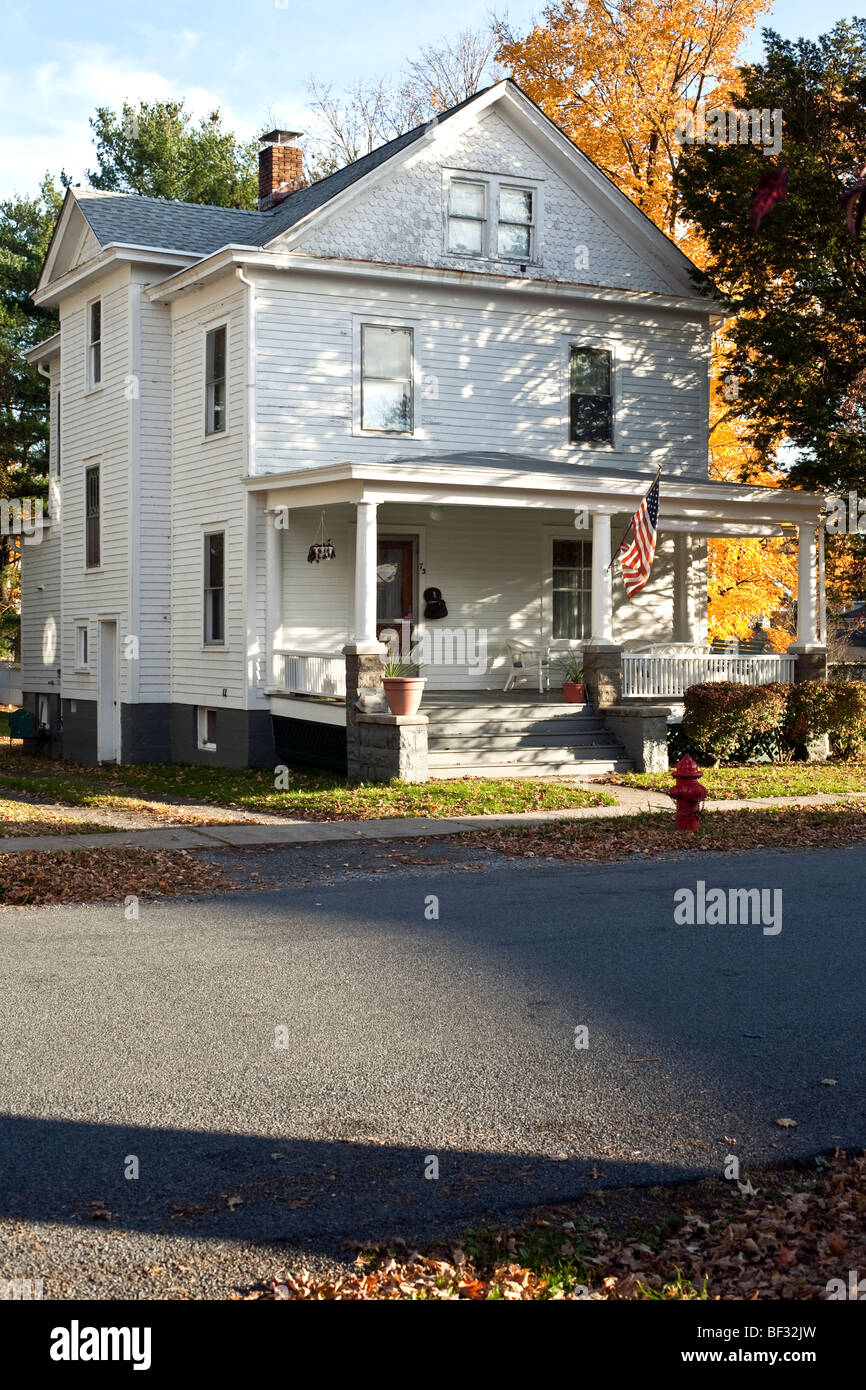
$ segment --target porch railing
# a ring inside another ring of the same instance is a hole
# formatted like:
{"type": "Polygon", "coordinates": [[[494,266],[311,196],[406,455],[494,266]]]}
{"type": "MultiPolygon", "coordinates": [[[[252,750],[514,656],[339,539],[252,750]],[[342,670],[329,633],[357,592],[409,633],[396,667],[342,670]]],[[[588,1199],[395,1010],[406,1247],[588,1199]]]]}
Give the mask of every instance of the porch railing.
{"type": "Polygon", "coordinates": [[[713,681],[729,681],[737,683],[762,685],[777,682],[787,683],[793,681],[795,656],[788,654],[779,654],[752,656],[736,656],[717,654],[686,656],[670,656],[624,653],[622,658],[623,668],[623,696],[681,697],[691,685],[713,681]]]}
{"type": "Polygon", "coordinates": [[[274,653],[273,680],[277,690],[288,693],[345,699],[346,691],[346,672],[345,657],[341,654],[321,652],[293,652],[279,651],[274,653]]]}

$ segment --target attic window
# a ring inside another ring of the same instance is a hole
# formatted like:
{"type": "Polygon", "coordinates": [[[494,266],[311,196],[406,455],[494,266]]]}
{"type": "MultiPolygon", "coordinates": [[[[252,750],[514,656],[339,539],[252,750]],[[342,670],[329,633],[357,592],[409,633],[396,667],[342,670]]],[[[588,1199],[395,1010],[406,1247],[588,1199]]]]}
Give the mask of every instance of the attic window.
{"type": "Polygon", "coordinates": [[[531,189],[502,186],[499,194],[498,255],[502,257],[526,261],[532,259],[533,193],[531,189]]]}
{"type": "Polygon", "coordinates": [[[486,184],[452,179],[450,191],[448,230],[449,250],[461,254],[482,256],[484,251],[486,216],[486,184]]]}
{"type": "Polygon", "coordinates": [[[88,386],[91,390],[102,383],[102,303],[100,299],[89,304],[87,311],[88,333],[88,345],[87,368],[88,386]]]}

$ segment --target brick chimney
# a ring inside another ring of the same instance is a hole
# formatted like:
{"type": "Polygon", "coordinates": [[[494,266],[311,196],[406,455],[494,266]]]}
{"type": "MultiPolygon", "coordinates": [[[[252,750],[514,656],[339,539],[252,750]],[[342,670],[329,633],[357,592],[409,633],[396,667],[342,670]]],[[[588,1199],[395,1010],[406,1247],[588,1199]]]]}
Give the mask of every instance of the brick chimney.
{"type": "Polygon", "coordinates": [[[258,206],[260,211],[268,210],[281,202],[292,193],[303,187],[305,183],[302,170],[302,153],[297,143],[300,133],[282,130],[273,130],[260,137],[262,145],[259,154],[259,191],[258,206]]]}

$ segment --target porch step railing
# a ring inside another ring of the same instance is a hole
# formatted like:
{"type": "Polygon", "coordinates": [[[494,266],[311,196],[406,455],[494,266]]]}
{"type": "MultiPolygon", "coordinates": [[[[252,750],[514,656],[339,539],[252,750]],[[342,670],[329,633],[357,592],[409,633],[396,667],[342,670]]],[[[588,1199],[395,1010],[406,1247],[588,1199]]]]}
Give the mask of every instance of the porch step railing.
{"type": "Polygon", "coordinates": [[[622,658],[623,668],[623,696],[681,697],[691,685],[713,681],[728,681],[737,683],[763,685],[777,682],[786,683],[793,681],[795,656],[788,654],[737,656],[714,654],[687,656],[671,656],[624,653],[622,658]]]}
{"type": "Polygon", "coordinates": [[[294,652],[278,651],[274,653],[273,674],[274,686],[279,692],[345,699],[346,693],[346,664],[344,655],[324,652],[294,652]]]}

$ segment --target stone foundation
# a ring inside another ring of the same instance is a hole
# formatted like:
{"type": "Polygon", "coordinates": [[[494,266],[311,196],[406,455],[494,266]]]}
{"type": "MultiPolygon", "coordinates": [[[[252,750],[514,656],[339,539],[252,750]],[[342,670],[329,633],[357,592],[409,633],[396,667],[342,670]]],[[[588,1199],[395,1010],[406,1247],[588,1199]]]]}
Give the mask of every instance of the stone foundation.
{"type": "Polygon", "coordinates": [[[405,782],[425,782],[429,779],[428,764],[428,721],[425,715],[398,716],[387,713],[362,714],[357,714],[357,776],[350,775],[350,779],[359,781],[388,782],[395,779],[405,782]]]}
{"type": "Polygon", "coordinates": [[[622,649],[619,645],[611,644],[585,647],[582,656],[585,682],[593,705],[598,709],[616,705],[622,700],[622,649]]]}
{"type": "Polygon", "coordinates": [[[622,746],[627,757],[633,761],[637,772],[666,772],[669,766],[667,740],[669,710],[667,706],[654,705],[618,705],[604,709],[604,723],[622,746]]]}

